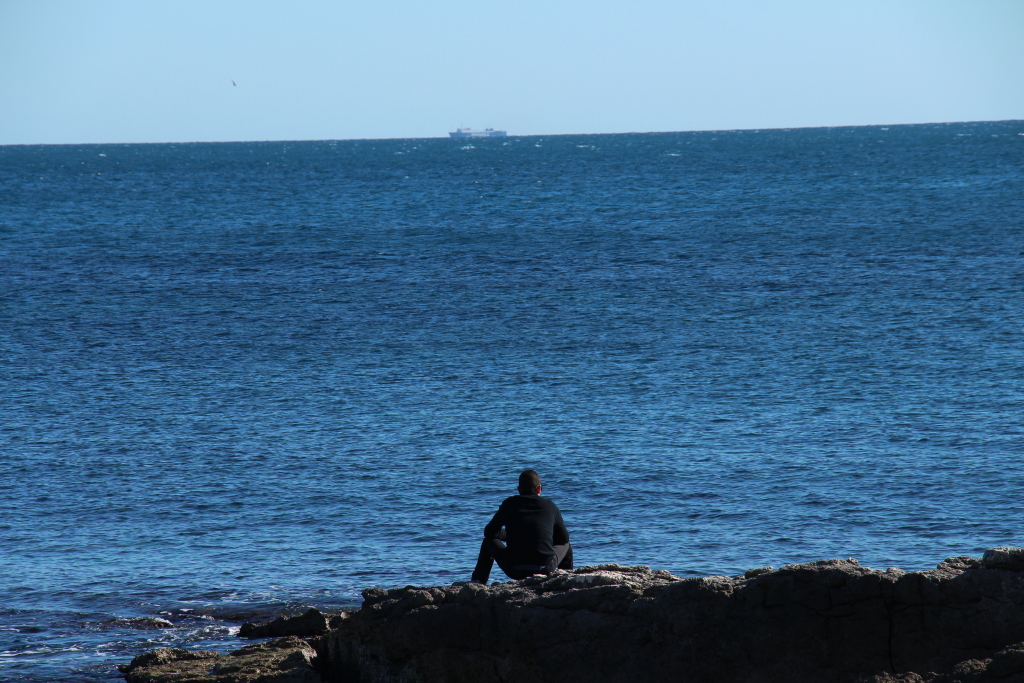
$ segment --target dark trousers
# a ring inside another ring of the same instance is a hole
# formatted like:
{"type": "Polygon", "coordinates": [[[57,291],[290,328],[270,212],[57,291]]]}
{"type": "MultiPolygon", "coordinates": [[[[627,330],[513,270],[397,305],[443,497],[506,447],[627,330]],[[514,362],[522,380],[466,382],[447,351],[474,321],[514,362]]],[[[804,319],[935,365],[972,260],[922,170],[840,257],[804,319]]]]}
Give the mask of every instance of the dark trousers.
{"type": "Polygon", "coordinates": [[[472,580],[486,583],[489,577],[492,566],[495,561],[505,574],[515,580],[520,580],[535,574],[549,574],[554,572],[556,568],[568,570],[573,569],[573,557],[571,544],[557,545],[553,546],[555,555],[549,559],[546,565],[512,565],[506,545],[500,539],[484,539],[477,562],[476,566],[472,574],[472,580]]]}

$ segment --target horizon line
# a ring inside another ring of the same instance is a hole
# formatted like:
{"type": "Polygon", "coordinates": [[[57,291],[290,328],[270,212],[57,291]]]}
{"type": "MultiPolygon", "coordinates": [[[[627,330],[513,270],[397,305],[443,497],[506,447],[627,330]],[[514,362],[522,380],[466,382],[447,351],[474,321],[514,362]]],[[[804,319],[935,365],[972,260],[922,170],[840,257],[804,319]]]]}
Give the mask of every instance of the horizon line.
{"type": "MultiPolygon", "coordinates": [[[[995,119],[993,120],[936,121],[904,123],[850,124],[811,126],[792,126],[681,130],[667,131],[626,131],[607,133],[540,133],[508,134],[499,138],[505,140],[512,138],[623,135],[654,135],[684,133],[715,133],[808,130],[840,128],[880,128],[906,126],[1024,122],[1024,119],[995,119]]],[[[421,137],[377,137],[355,138],[316,138],[213,140],[92,142],[28,143],[0,143],[0,147],[33,146],[92,145],[153,145],[176,144],[224,144],[247,143],[288,142],[340,142],[454,139],[440,135],[421,137]]],[[[471,138],[475,140],[482,140],[491,138],[471,138]]]]}

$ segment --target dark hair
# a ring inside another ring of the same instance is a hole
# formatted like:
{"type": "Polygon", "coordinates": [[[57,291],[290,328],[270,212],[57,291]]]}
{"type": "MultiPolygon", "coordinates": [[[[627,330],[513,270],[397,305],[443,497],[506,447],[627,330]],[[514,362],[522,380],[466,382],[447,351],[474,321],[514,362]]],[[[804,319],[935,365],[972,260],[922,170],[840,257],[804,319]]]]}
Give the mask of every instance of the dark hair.
{"type": "Polygon", "coordinates": [[[531,469],[529,469],[522,472],[519,477],[519,488],[521,492],[525,491],[529,494],[532,494],[536,492],[537,487],[541,486],[541,477],[537,472],[531,469]]]}

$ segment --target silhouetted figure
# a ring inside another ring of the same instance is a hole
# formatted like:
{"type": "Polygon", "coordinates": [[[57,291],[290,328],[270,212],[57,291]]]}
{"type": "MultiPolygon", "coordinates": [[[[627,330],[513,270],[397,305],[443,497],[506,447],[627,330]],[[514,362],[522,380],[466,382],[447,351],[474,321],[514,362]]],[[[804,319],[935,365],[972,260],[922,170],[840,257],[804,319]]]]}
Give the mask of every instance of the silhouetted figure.
{"type": "Polygon", "coordinates": [[[540,475],[533,470],[525,470],[519,477],[518,494],[504,500],[492,519],[484,528],[484,538],[477,563],[472,575],[472,581],[486,584],[494,560],[509,578],[518,580],[534,574],[551,574],[557,569],[572,570],[573,558],[568,532],[558,508],[551,500],[540,496],[542,488],[540,475]]]}

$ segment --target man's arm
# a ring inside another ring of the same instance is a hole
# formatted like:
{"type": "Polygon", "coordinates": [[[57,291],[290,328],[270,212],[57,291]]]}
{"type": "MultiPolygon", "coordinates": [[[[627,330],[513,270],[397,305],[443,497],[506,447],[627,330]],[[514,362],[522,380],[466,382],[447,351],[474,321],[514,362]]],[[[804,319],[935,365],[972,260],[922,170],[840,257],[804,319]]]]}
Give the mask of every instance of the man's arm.
{"type": "Polygon", "coordinates": [[[569,533],[565,525],[559,510],[556,510],[555,521],[553,529],[553,545],[563,545],[569,543],[569,533]]]}
{"type": "Polygon", "coordinates": [[[484,528],[484,539],[503,539],[504,535],[501,531],[505,524],[505,517],[503,507],[499,507],[499,509],[494,515],[491,520],[484,528]]]}

